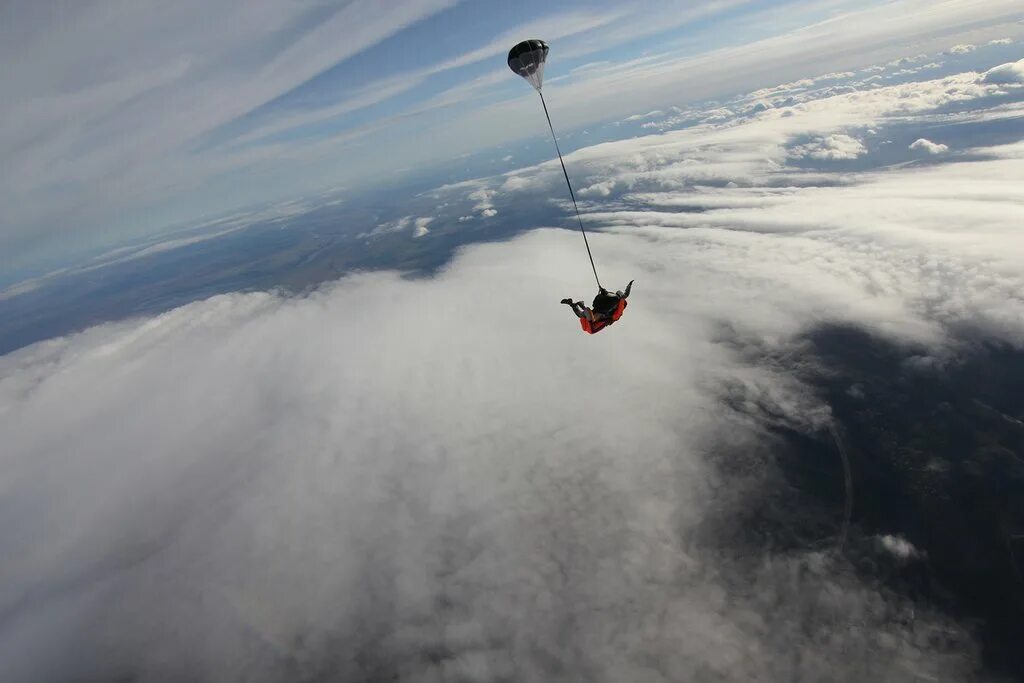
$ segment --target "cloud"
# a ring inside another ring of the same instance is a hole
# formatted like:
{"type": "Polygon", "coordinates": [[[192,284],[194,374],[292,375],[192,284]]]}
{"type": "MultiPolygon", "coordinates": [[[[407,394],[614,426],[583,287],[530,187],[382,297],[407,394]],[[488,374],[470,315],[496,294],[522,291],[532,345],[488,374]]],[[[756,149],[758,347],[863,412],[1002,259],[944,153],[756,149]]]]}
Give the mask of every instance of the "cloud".
{"type": "Polygon", "coordinates": [[[860,141],[847,135],[837,134],[818,139],[808,144],[797,147],[792,150],[793,155],[797,157],[809,157],[814,159],[831,160],[841,160],[854,159],[867,153],[867,150],[860,141]]]}
{"type": "Polygon", "coordinates": [[[899,67],[904,66],[928,59],[928,54],[918,54],[911,56],[905,56],[889,62],[884,66],[888,67],[899,67]]]}
{"type": "Polygon", "coordinates": [[[451,0],[405,0],[384,14],[373,1],[358,0],[330,8],[224,0],[213,3],[189,1],[158,9],[141,5],[119,12],[115,28],[106,8],[80,4],[57,20],[29,3],[5,4],[1,22],[10,33],[0,57],[18,68],[5,70],[2,83],[5,92],[4,117],[8,124],[0,138],[3,162],[0,198],[19,197],[19,211],[6,214],[1,236],[11,247],[49,235],[72,216],[77,226],[101,221],[137,203],[181,190],[197,179],[205,180],[223,170],[247,165],[252,155],[196,159],[194,145],[202,135],[282,95],[321,72],[452,4],[451,0]]]}
{"type": "Polygon", "coordinates": [[[577,194],[582,197],[606,197],[610,195],[615,188],[615,181],[607,181],[605,182],[595,183],[579,190],[577,194]]]}
{"type": "MultiPolygon", "coordinates": [[[[769,332],[794,332],[814,317],[804,306],[779,309],[796,282],[792,269],[780,291],[752,288],[764,273],[732,266],[757,263],[760,238],[670,230],[645,235],[605,234],[594,240],[599,253],[617,255],[605,274],[615,282],[637,276],[629,322],[585,347],[563,306],[493,306],[514,292],[518,302],[550,301],[578,281],[579,237],[568,231],[539,231],[510,242],[467,249],[447,270],[431,280],[406,281],[392,274],[354,275],[306,298],[287,299],[268,294],[221,295],[150,319],[101,327],[0,358],[0,426],[6,436],[0,499],[8,512],[0,526],[5,580],[0,588],[0,657],[11,680],[98,678],[221,680],[543,678],[558,672],[585,672],[589,680],[903,677],[906,671],[956,681],[976,665],[968,635],[945,617],[879,593],[848,569],[806,550],[747,561],[711,540],[729,536],[728,520],[750,493],[712,468],[711,453],[730,443],[747,454],[765,448],[766,436],[756,422],[724,413],[718,400],[724,384],[746,388],[808,430],[828,418],[817,400],[797,383],[748,365],[714,340],[718,321],[746,319],[746,327],[769,332]],[[959,644],[937,650],[913,634],[941,634],[959,644]]],[[[772,469],[757,468],[747,486],[769,485],[772,469]]]]}
{"type": "Polygon", "coordinates": [[[924,138],[919,138],[910,145],[909,146],[909,150],[922,150],[930,154],[935,155],[945,153],[949,149],[947,145],[933,142],[924,138]]]}
{"type": "Polygon", "coordinates": [[[392,233],[405,232],[410,232],[413,238],[418,238],[426,236],[429,232],[428,226],[435,220],[434,217],[418,217],[410,215],[379,224],[370,231],[365,233],[361,233],[357,236],[362,239],[378,237],[392,233]]]}
{"type": "MultiPolygon", "coordinates": [[[[342,101],[328,88],[306,88],[340,63],[372,53],[374,46],[445,10],[457,20],[464,8],[447,0],[405,0],[383,14],[375,2],[292,3],[189,0],[156,10],[142,5],[121,12],[113,26],[107,10],[86,3],[54,16],[29,1],[3,4],[0,61],[14,66],[2,74],[4,132],[0,132],[0,199],[7,207],[0,230],[3,251],[23,269],[40,271],[39,261],[113,246],[128,238],[262,201],[302,194],[321,184],[367,184],[400,167],[434,167],[441,156],[510,142],[537,133],[524,92],[513,93],[500,58],[502,28],[438,57],[435,64],[407,63],[344,92],[342,101]],[[365,108],[384,105],[379,116],[365,108]]],[[[714,97],[783,80],[803,81],[809,63],[836,74],[896,56],[907,42],[929,46],[954,40],[968,23],[977,39],[1009,33],[1003,24],[1018,12],[1013,0],[993,0],[981,11],[972,5],[949,3],[936,7],[912,0],[867,9],[847,0],[825,11],[817,3],[793,2],[771,20],[777,34],[740,46],[752,35],[762,36],[767,12],[750,3],[728,1],[707,3],[653,1],[531,16],[527,8],[514,25],[563,37],[556,48],[567,71],[585,59],[591,65],[554,82],[550,91],[563,125],[571,127],[714,97]],[[625,60],[619,46],[654,34],[652,54],[625,60]],[[685,37],[665,35],[666,30],[691,24],[685,37]]]]}
{"type": "Polygon", "coordinates": [[[430,217],[421,218],[416,218],[413,236],[415,238],[420,238],[426,236],[429,232],[428,226],[434,219],[430,217]]]}
{"type": "Polygon", "coordinates": [[[496,216],[498,212],[494,207],[493,199],[498,193],[494,190],[478,184],[471,183],[469,184],[477,188],[468,194],[467,198],[474,203],[473,210],[478,212],[481,217],[488,218],[496,216]]]}
{"type": "Polygon", "coordinates": [[[725,107],[721,107],[719,108],[711,109],[705,113],[702,123],[711,123],[729,120],[735,116],[735,112],[725,107]]]}
{"type": "MultiPolygon", "coordinates": [[[[235,141],[246,143],[293,129],[337,118],[345,114],[365,108],[409,91],[425,82],[428,78],[506,54],[509,47],[525,35],[545,35],[549,41],[563,39],[582,33],[587,33],[610,23],[621,16],[620,10],[598,12],[590,11],[564,12],[529,21],[494,36],[483,45],[421,68],[413,69],[385,79],[378,79],[359,91],[336,104],[278,118],[272,122],[246,134],[235,141]]],[[[454,95],[461,91],[461,86],[445,90],[444,103],[452,103],[460,101],[454,95]]],[[[488,75],[467,85],[469,91],[494,82],[488,75]]],[[[503,80],[507,79],[507,73],[502,69],[503,80]]]]}
{"type": "Polygon", "coordinates": [[[664,115],[663,110],[654,110],[641,114],[635,114],[627,117],[622,121],[626,122],[639,121],[659,117],[664,115]]]}
{"type": "MultiPolygon", "coordinates": [[[[776,289],[793,259],[844,264],[834,277],[862,279],[847,298],[807,308],[827,317],[839,309],[880,333],[897,333],[925,343],[944,337],[943,329],[964,314],[972,319],[970,326],[1014,344],[1021,344],[1020,317],[1024,312],[1017,288],[1017,259],[1024,259],[1015,225],[1023,221],[1020,188],[1006,180],[1022,173],[1019,145],[980,150],[985,159],[971,163],[847,175],[789,166],[788,159],[822,160],[866,156],[862,143],[845,131],[880,128],[892,121],[904,126],[941,108],[1000,94],[975,73],[842,94],[764,111],[756,117],[593,146],[567,155],[566,161],[581,197],[602,198],[601,204],[580,206],[589,226],[667,240],[665,230],[682,229],[676,240],[723,255],[732,244],[741,250],[737,261],[720,256],[723,272],[742,273],[776,289]],[[944,265],[899,275],[923,248],[944,265]],[[874,281],[878,268],[892,272],[894,280],[912,287],[898,294],[874,281]],[[955,283],[981,266],[995,278],[955,283]],[[786,243],[789,252],[763,251],[770,245],[786,243]],[[757,264],[746,263],[748,251],[760,254],[757,264]],[[808,237],[808,231],[824,230],[831,236],[808,237]],[[801,235],[796,241],[779,240],[780,235],[801,235]],[[814,139],[794,150],[793,140],[814,139]],[[874,253],[885,244],[885,256],[874,253]]],[[[495,188],[493,201],[561,186],[556,161],[479,182],[495,188]]],[[[795,269],[794,297],[803,305],[829,290],[830,275],[795,269]],[[814,282],[814,295],[795,294],[814,282]]]]}
{"type": "Polygon", "coordinates": [[[961,55],[970,53],[976,50],[978,46],[971,44],[958,44],[951,47],[947,52],[947,54],[956,55],[961,55]]]}
{"type": "Polygon", "coordinates": [[[362,233],[358,236],[363,238],[407,230],[413,225],[414,216],[406,216],[401,218],[379,224],[371,231],[366,233],[362,233]]]}
{"type": "Polygon", "coordinates": [[[914,545],[904,538],[898,535],[887,534],[879,537],[879,542],[884,549],[901,561],[908,561],[923,556],[923,553],[917,549],[914,545]]]}
{"type": "Polygon", "coordinates": [[[982,78],[983,82],[992,84],[1011,85],[1017,85],[1024,84],[1024,59],[1014,62],[1006,63],[992,68],[985,72],[982,78]]]}

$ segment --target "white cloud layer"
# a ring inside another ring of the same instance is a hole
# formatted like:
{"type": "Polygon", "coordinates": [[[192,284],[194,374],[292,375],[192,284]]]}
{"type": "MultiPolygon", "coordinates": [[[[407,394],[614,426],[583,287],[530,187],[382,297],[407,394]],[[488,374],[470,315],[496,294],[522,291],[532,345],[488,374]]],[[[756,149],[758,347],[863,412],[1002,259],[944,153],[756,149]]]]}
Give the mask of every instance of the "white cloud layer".
{"type": "MultiPolygon", "coordinates": [[[[794,258],[775,289],[762,289],[763,235],[670,230],[599,236],[601,253],[617,255],[607,277],[639,280],[627,322],[587,341],[553,298],[570,288],[565,276],[581,258],[576,234],[545,230],[506,244],[471,249],[437,279],[412,283],[387,274],[352,277],[306,299],[286,300],[264,294],[219,296],[146,321],[107,326],[0,358],[0,427],[5,435],[0,536],[5,562],[0,598],[0,660],[12,681],[54,679],[70,674],[192,680],[397,677],[399,681],[541,679],[561,675],[599,680],[807,678],[900,680],[917,675],[955,681],[974,665],[967,635],[939,616],[918,609],[913,632],[954,634],[955,646],[937,652],[899,625],[911,609],[860,584],[842,567],[815,553],[794,553],[739,565],[704,540],[742,504],[744,482],[716,474],[706,458],[727,443],[754,453],[764,437],[755,423],[721,414],[719,388],[736,383],[809,430],[828,415],[792,381],[752,368],[712,341],[723,320],[770,334],[792,332],[815,317],[817,307],[782,303],[819,274],[820,305],[861,296],[862,275],[794,258]],[[531,305],[494,308],[511,293],[531,305]]],[[[747,484],[760,486],[771,471],[760,469],[747,484]]]]}

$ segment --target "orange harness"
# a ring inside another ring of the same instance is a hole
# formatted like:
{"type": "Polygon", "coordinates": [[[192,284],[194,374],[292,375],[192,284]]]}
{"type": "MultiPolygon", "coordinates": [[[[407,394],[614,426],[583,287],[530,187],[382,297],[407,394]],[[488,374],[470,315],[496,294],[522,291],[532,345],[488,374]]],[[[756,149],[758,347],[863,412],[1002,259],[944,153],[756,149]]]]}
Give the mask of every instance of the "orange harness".
{"type": "Polygon", "coordinates": [[[620,299],[616,307],[610,317],[603,317],[592,322],[584,318],[580,318],[581,326],[584,332],[591,334],[595,334],[608,326],[619,320],[627,304],[626,299],[620,299]]]}

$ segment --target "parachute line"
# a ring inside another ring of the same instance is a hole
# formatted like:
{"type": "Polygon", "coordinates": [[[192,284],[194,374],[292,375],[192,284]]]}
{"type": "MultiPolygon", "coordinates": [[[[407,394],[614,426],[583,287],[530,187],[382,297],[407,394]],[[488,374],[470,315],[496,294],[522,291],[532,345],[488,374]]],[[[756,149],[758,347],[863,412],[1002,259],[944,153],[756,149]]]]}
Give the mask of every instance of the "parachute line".
{"type": "Polygon", "coordinates": [[[601,289],[601,285],[585,231],[571,184],[559,147],[557,137],[554,130],[542,91],[538,87],[537,89],[551,133],[563,172],[578,221],[579,227],[584,240],[597,285],[601,289]]]}

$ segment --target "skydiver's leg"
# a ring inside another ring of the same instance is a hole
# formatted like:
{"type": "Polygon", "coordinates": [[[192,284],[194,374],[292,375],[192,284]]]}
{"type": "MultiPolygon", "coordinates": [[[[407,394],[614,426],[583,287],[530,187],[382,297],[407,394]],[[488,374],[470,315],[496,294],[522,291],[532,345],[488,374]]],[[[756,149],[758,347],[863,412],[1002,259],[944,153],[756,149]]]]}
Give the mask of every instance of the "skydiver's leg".
{"type": "Polygon", "coordinates": [[[585,317],[581,310],[582,306],[582,302],[573,302],[571,299],[567,298],[560,302],[570,306],[574,313],[579,317],[585,317]]]}

